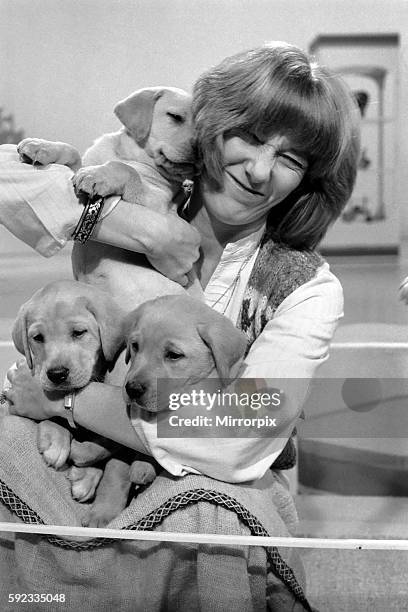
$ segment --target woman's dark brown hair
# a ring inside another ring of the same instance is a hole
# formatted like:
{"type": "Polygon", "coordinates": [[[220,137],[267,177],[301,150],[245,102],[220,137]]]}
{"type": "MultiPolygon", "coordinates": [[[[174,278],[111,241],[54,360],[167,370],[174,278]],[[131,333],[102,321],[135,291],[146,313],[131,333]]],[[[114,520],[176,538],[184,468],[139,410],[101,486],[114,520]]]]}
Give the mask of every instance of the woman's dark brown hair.
{"type": "Polygon", "coordinates": [[[314,249],[333,222],[337,219],[351,194],[355,179],[359,154],[359,110],[351,93],[342,79],[314,63],[300,48],[279,41],[229,57],[199,77],[193,90],[193,111],[202,176],[212,191],[221,191],[223,170],[222,149],[223,138],[238,130],[256,135],[258,139],[265,140],[275,135],[282,135],[288,138],[292,148],[307,160],[308,168],[300,186],[286,199],[271,209],[268,219],[268,227],[275,239],[299,249],[314,249]]]}

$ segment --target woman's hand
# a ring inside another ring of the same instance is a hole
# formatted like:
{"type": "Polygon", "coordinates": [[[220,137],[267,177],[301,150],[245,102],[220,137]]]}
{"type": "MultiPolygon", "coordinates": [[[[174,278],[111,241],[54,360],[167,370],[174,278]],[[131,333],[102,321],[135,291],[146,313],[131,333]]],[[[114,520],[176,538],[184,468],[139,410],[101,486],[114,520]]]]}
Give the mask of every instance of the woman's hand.
{"type": "Polygon", "coordinates": [[[184,286],[188,284],[187,274],[192,270],[194,264],[199,258],[200,235],[197,230],[175,214],[163,215],[163,222],[161,236],[147,254],[147,257],[152,266],[168,278],[184,286]]]}
{"type": "Polygon", "coordinates": [[[121,200],[108,216],[98,224],[93,234],[92,239],[105,244],[109,244],[130,251],[145,254],[152,266],[168,278],[179,283],[184,286],[188,283],[187,274],[193,267],[194,262],[200,257],[199,249],[201,238],[198,231],[175,213],[163,213],[141,205],[134,204],[121,200]]]}
{"type": "Polygon", "coordinates": [[[7,378],[10,384],[3,391],[3,393],[9,403],[9,410],[10,414],[26,417],[36,420],[44,420],[59,414],[59,405],[63,402],[50,400],[45,394],[38,380],[34,377],[25,360],[19,360],[17,364],[8,370],[7,374],[7,378]]]}

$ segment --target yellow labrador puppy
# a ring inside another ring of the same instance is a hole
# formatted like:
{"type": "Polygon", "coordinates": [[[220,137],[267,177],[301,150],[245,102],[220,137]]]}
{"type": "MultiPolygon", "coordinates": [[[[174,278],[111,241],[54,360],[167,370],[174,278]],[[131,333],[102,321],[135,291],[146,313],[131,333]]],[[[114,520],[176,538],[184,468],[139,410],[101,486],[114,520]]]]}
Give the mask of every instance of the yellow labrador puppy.
{"type": "Polygon", "coordinates": [[[175,208],[176,204],[173,199],[185,179],[191,179],[195,173],[195,158],[190,94],[181,89],[169,87],[152,87],[136,91],[115,106],[114,111],[123,126],[119,131],[103,135],[86,151],[82,159],[79,153],[72,145],[28,137],[19,143],[17,149],[22,161],[43,165],[57,163],[69,166],[75,171],[79,170],[73,179],[77,191],[100,196],[123,195],[125,199],[166,212],[175,208]]]}
{"type": "Polygon", "coordinates": [[[247,337],[234,326],[230,320],[215,311],[200,301],[188,296],[173,296],[169,295],[146,302],[128,316],[129,330],[127,334],[127,344],[126,361],[131,363],[124,383],[124,399],[130,405],[134,404],[150,411],[167,410],[167,404],[157,406],[157,379],[170,380],[171,392],[180,392],[208,378],[217,377],[222,382],[236,377],[247,348],[247,337]]]}
{"type": "Polygon", "coordinates": [[[27,363],[46,391],[66,393],[70,390],[84,387],[91,380],[100,379],[114,362],[124,343],[123,314],[110,295],[78,281],[65,280],[50,283],[35,293],[20,309],[13,327],[12,336],[17,349],[26,357],[27,363]]]}
{"type": "MultiPolygon", "coordinates": [[[[46,392],[64,395],[73,390],[83,388],[92,380],[103,380],[106,372],[112,368],[118,355],[124,347],[123,313],[108,294],[88,285],[75,281],[57,281],[49,284],[35,293],[20,309],[12,333],[15,346],[26,358],[28,364],[46,392]]],[[[48,465],[56,469],[66,468],[68,462],[76,464],[67,471],[74,499],[83,502],[92,499],[104,471],[97,467],[77,467],[91,464],[111,457],[119,448],[105,439],[102,445],[100,439],[93,441],[88,440],[89,434],[60,425],[52,421],[41,421],[38,427],[38,447],[48,465]]],[[[109,508],[105,512],[107,523],[125,507],[131,482],[129,476],[129,458],[111,458],[105,468],[109,485],[109,508]]]]}
{"type": "MultiPolygon", "coordinates": [[[[166,87],[154,87],[138,90],[117,104],[114,111],[123,126],[119,131],[102,136],[87,150],[82,160],[77,150],[69,144],[28,138],[19,143],[18,151],[23,162],[39,164],[58,163],[70,166],[76,173],[73,178],[76,191],[94,196],[120,195],[124,199],[162,212],[176,215],[183,182],[195,174],[195,156],[191,107],[191,96],[181,89],[166,87]]],[[[98,286],[114,297],[128,313],[139,304],[160,295],[184,292],[179,284],[152,270],[145,256],[127,250],[92,241],[82,244],[75,242],[72,257],[74,275],[78,280],[98,286]]],[[[186,243],[198,246],[200,241],[199,232],[179,219],[186,243]]],[[[191,289],[191,293],[200,294],[199,284],[194,282],[191,289]]]]}

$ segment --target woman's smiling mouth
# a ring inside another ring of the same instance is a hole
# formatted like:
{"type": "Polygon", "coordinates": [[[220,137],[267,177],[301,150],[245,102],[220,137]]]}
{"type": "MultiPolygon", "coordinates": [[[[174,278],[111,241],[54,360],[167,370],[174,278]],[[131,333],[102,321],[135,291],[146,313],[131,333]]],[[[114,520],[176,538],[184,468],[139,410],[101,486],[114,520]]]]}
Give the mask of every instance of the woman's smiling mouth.
{"type": "Polygon", "coordinates": [[[235,183],[242,189],[245,191],[254,195],[260,196],[264,197],[264,194],[262,192],[254,190],[247,185],[240,182],[233,174],[226,170],[225,171],[226,173],[231,180],[235,183]]]}

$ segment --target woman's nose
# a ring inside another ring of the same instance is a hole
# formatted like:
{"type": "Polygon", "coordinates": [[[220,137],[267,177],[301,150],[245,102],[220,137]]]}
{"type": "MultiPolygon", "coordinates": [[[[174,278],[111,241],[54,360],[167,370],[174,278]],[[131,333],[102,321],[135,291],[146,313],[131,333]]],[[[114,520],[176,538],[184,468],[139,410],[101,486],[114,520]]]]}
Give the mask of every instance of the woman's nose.
{"type": "Polygon", "coordinates": [[[246,170],[249,178],[253,184],[258,184],[267,182],[270,180],[275,163],[276,160],[275,151],[269,150],[261,150],[257,149],[246,162],[246,170]]]}

